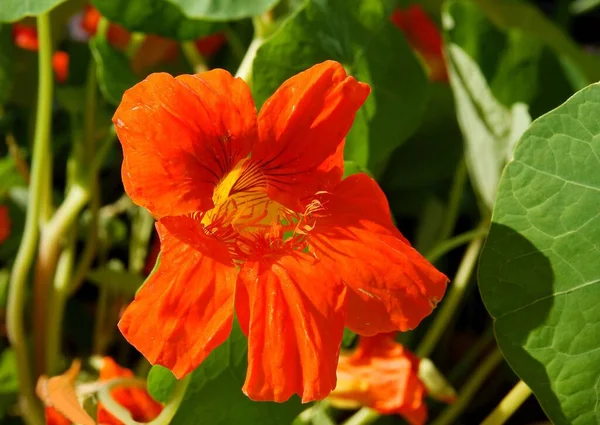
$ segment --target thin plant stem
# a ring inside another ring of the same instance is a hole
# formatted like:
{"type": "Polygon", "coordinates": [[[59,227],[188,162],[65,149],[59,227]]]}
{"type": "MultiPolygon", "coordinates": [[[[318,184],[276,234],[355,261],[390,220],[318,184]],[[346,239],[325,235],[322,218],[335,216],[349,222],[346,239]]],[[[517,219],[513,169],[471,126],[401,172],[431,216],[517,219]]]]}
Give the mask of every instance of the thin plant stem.
{"type": "Polygon", "coordinates": [[[372,423],[376,421],[379,416],[380,416],[378,412],[372,409],[364,407],[357,412],[343,423],[343,425],[367,425],[372,423]]]}
{"type": "Polygon", "coordinates": [[[469,404],[472,399],[492,372],[496,369],[503,360],[502,352],[496,347],[483,361],[473,373],[470,378],[460,390],[458,398],[456,402],[446,408],[431,425],[448,425],[456,423],[456,419],[459,417],[469,404]]]}
{"type": "Polygon", "coordinates": [[[181,43],[181,48],[184,55],[189,64],[191,65],[195,73],[198,73],[206,71],[209,69],[205,59],[198,49],[193,41],[186,41],[181,43]]]}
{"type": "MultiPolygon", "coordinates": [[[[444,333],[448,324],[459,306],[465,293],[478,260],[479,253],[483,244],[484,236],[479,236],[471,241],[463,257],[454,280],[451,285],[448,292],[445,296],[440,309],[416,351],[417,356],[423,358],[430,356],[440,338],[444,333]]],[[[481,230],[487,226],[487,222],[480,226],[478,230],[481,230]]]]}
{"type": "Polygon", "coordinates": [[[464,188],[467,178],[467,172],[466,163],[463,157],[459,163],[455,172],[449,197],[447,211],[442,225],[440,230],[439,239],[440,241],[444,241],[450,237],[455,227],[460,209],[460,205],[464,188]]]}
{"type": "Polygon", "coordinates": [[[478,237],[484,237],[487,235],[487,231],[483,229],[476,229],[460,234],[454,237],[441,242],[436,246],[427,254],[424,256],[432,263],[434,263],[442,257],[449,252],[462,245],[469,242],[478,237]]]}
{"type": "Polygon", "coordinates": [[[63,239],[74,224],[79,214],[90,198],[90,182],[97,172],[115,135],[111,132],[94,157],[85,180],[72,183],[63,202],[59,207],[50,221],[42,230],[38,255],[35,270],[34,293],[34,336],[36,344],[36,366],[41,373],[46,367],[47,345],[47,336],[50,332],[47,327],[49,313],[55,308],[47,302],[47,297],[51,294],[49,287],[54,275],[61,251],[63,239]]]}
{"type": "Polygon", "coordinates": [[[24,329],[24,310],[27,280],[34,257],[39,234],[38,221],[42,207],[41,203],[44,196],[43,192],[47,187],[44,181],[44,160],[48,157],[50,149],[50,139],[52,96],[52,82],[50,26],[49,15],[45,13],[37,17],[37,25],[39,44],[39,80],[32,168],[28,199],[28,204],[22,241],[18,250],[11,274],[7,306],[7,332],[9,340],[15,353],[16,365],[20,394],[20,405],[23,418],[28,425],[42,425],[44,421],[42,407],[35,395],[33,380],[31,373],[29,352],[24,329]]]}
{"type": "Polygon", "coordinates": [[[46,370],[53,375],[58,369],[58,361],[60,357],[60,344],[62,333],[62,323],[68,294],[66,290],[68,288],[72,274],[75,255],[75,250],[76,232],[70,232],[68,236],[68,242],[59,259],[54,280],[54,289],[50,298],[50,303],[53,307],[48,319],[47,353],[46,362],[47,360],[46,370]]]}
{"type": "Polygon", "coordinates": [[[250,85],[252,82],[252,69],[254,60],[257,52],[260,47],[264,42],[264,38],[256,36],[252,41],[248,48],[244,57],[240,64],[235,76],[241,78],[245,81],[250,85]]]}
{"type": "Polygon", "coordinates": [[[134,273],[139,274],[143,271],[147,257],[149,244],[154,226],[154,219],[144,208],[136,208],[132,222],[132,233],[129,248],[129,261],[128,270],[134,273]]]}
{"type": "Polygon", "coordinates": [[[527,399],[532,393],[531,389],[522,380],[517,383],[498,405],[491,414],[487,416],[481,425],[503,425],[512,415],[527,399]]]}

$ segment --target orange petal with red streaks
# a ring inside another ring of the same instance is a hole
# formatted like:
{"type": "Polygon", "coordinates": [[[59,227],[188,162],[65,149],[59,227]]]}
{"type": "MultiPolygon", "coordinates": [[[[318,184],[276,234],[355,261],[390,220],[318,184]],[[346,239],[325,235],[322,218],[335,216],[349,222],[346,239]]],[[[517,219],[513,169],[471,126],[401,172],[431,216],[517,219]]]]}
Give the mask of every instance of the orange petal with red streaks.
{"type": "Polygon", "coordinates": [[[433,309],[444,294],[448,279],[416,251],[393,225],[385,196],[375,181],[363,173],[347,177],[329,196],[324,196],[322,202],[324,210],[316,220],[315,229],[309,234],[309,243],[316,256],[331,270],[339,275],[348,287],[347,327],[362,335],[369,335],[397,330],[403,331],[415,328],[433,309]]]}
{"type": "Polygon", "coordinates": [[[122,175],[125,190],[135,203],[146,208],[157,217],[180,215],[210,209],[213,205],[212,197],[214,188],[221,178],[240,160],[247,157],[257,137],[256,116],[255,107],[246,83],[223,70],[214,70],[194,75],[183,75],[175,78],[165,73],[153,74],[126,92],[113,118],[124,156],[122,175]]]}
{"type": "Polygon", "coordinates": [[[208,355],[215,348],[227,339],[232,326],[234,303],[234,291],[237,273],[225,245],[205,235],[201,224],[192,218],[180,217],[169,217],[158,221],[157,228],[161,243],[161,261],[156,271],[150,276],[126,310],[118,325],[125,338],[153,364],[160,364],[170,369],[177,378],[181,378],[197,367],[208,355]]]}
{"type": "Polygon", "coordinates": [[[368,96],[370,89],[368,85],[357,81],[346,73],[341,64],[333,61],[326,61],[288,79],[265,103],[261,109],[258,117],[259,141],[252,153],[253,160],[258,162],[269,181],[270,196],[290,207],[296,207],[299,200],[320,190],[326,190],[339,182],[343,173],[343,147],[344,139],[354,121],[355,115],[368,96]]]}
{"type": "Polygon", "coordinates": [[[306,402],[321,399],[327,396],[336,384],[336,368],[343,332],[345,301],[345,288],[336,276],[328,271],[306,253],[297,253],[270,260],[264,259],[260,262],[248,261],[240,272],[236,302],[236,310],[241,327],[248,337],[248,370],[243,390],[252,400],[284,402],[296,393],[306,402]]]}

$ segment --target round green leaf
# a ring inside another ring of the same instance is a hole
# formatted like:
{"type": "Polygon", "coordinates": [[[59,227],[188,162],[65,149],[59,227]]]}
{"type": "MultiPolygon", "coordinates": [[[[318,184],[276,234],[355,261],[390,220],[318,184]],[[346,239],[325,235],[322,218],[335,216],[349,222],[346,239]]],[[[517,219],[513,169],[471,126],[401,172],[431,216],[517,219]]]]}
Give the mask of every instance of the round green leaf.
{"type": "Polygon", "coordinates": [[[192,40],[217,32],[222,24],[187,18],[177,6],[166,0],[94,0],[93,2],[100,12],[110,20],[117,23],[134,32],[151,33],[178,40],[192,40]]]}
{"type": "Polygon", "coordinates": [[[399,30],[392,25],[389,19],[389,12],[381,0],[312,0],[303,7],[278,30],[258,51],[253,66],[252,80],[255,99],[260,105],[288,78],[322,61],[333,59],[343,64],[347,71],[360,81],[368,83],[373,91],[357,114],[353,127],[346,139],[345,158],[372,171],[376,176],[380,175],[392,151],[409,138],[418,127],[426,108],[429,94],[429,84],[421,66],[399,30]]]}
{"type": "Polygon", "coordinates": [[[204,0],[200,1],[196,0],[167,0],[180,8],[185,15],[192,18],[220,21],[224,21],[237,20],[260,15],[267,12],[279,2],[279,0],[204,0]]]}
{"type": "Polygon", "coordinates": [[[506,168],[501,181],[490,233],[482,255],[479,273],[479,284],[484,303],[495,321],[495,332],[501,350],[516,373],[530,386],[554,424],[591,424],[600,421],[600,406],[598,402],[600,367],[600,244],[600,86],[595,84],[580,91],[560,107],[536,120],[523,135],[515,151],[514,160],[506,168]]]}
{"type": "Polygon", "coordinates": [[[36,16],[49,11],[67,0],[2,0],[2,5],[0,8],[0,22],[14,22],[26,17],[36,16]]]}

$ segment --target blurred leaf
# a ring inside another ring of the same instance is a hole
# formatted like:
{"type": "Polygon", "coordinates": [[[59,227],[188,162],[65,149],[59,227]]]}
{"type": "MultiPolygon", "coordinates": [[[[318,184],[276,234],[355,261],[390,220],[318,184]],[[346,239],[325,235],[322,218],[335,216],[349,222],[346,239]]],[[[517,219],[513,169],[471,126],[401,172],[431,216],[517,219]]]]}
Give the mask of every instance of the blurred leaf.
{"type": "Polygon", "coordinates": [[[93,0],[94,4],[102,14],[110,20],[120,24],[132,32],[139,32],[155,34],[178,40],[194,40],[208,35],[218,31],[222,25],[218,23],[187,18],[177,6],[167,0],[93,0]]]}
{"type": "Polygon", "coordinates": [[[0,418],[3,418],[6,414],[11,405],[15,403],[17,399],[18,388],[19,389],[16,369],[15,352],[11,349],[5,349],[0,356],[0,418]]]}
{"type": "Polygon", "coordinates": [[[169,369],[159,365],[155,365],[151,369],[148,376],[148,390],[151,396],[158,401],[164,403],[168,402],[174,388],[177,380],[169,369]]]}
{"type": "Polygon", "coordinates": [[[369,175],[371,175],[371,173],[365,168],[357,164],[356,162],[352,161],[344,161],[344,173],[343,178],[345,178],[351,175],[359,173],[365,173],[369,175]]]}
{"type": "MultiPolygon", "coordinates": [[[[531,121],[526,105],[517,102],[509,109],[497,101],[493,95],[479,67],[463,49],[450,41],[446,48],[451,86],[454,92],[458,119],[465,141],[465,156],[472,182],[484,205],[491,210],[493,206],[501,173],[506,163],[511,157],[514,145],[531,121]]],[[[451,34],[453,22],[451,15],[446,15],[446,30],[451,34]]]]}
{"type": "Polygon", "coordinates": [[[93,37],[89,43],[97,68],[97,73],[100,89],[105,99],[110,103],[114,105],[118,105],[124,92],[138,82],[138,78],[133,72],[130,66],[127,56],[112,47],[105,38],[99,37],[93,37]]]}
{"type": "Polygon", "coordinates": [[[570,6],[570,12],[575,15],[579,14],[583,14],[592,11],[600,6],[600,0],[574,0],[570,6]]]}
{"type": "Polygon", "coordinates": [[[376,176],[380,175],[392,152],[412,135],[418,127],[425,110],[429,93],[429,85],[422,68],[400,31],[392,25],[389,19],[389,11],[382,0],[312,0],[281,26],[258,51],[253,65],[253,92],[258,105],[262,104],[286,79],[318,63],[328,59],[339,61],[351,75],[371,86],[372,91],[365,104],[358,112],[353,126],[346,139],[345,158],[369,169],[376,176]]]}
{"type": "Polygon", "coordinates": [[[535,6],[526,2],[515,0],[474,0],[486,15],[497,27],[507,30],[516,29],[542,42],[553,49],[562,60],[571,64],[579,71],[586,80],[588,84],[600,80],[600,59],[584,51],[560,28],[549,19],[535,6]]]}
{"type": "MultiPolygon", "coordinates": [[[[432,84],[431,89],[431,95],[423,121],[415,134],[394,152],[389,164],[394,164],[387,168],[385,174],[381,179],[381,183],[387,191],[402,189],[407,189],[423,191],[427,190],[432,191],[441,184],[451,180],[462,154],[462,136],[458,125],[452,92],[448,84],[432,84]]],[[[445,185],[441,192],[447,192],[445,185]]]]}
{"type": "Polygon", "coordinates": [[[12,29],[11,25],[4,24],[0,24],[0,52],[2,52],[0,55],[0,105],[4,104],[9,99],[13,85],[14,59],[14,46],[12,36],[12,29]]]}
{"type": "Polygon", "coordinates": [[[454,0],[447,3],[446,12],[446,35],[448,40],[462,48],[468,55],[477,64],[496,98],[508,108],[518,101],[529,104],[537,94],[538,90],[537,82],[539,61],[543,46],[540,41],[518,30],[501,31],[486,16],[476,2],[465,0],[454,0]]]}
{"type": "Polygon", "coordinates": [[[0,7],[0,22],[14,22],[29,16],[37,16],[50,10],[67,0],[2,0],[2,7],[0,7]]]}
{"type": "Polygon", "coordinates": [[[277,4],[279,0],[230,0],[226,1],[220,0],[167,0],[180,8],[184,15],[193,18],[220,21],[226,21],[243,19],[264,14],[277,4]]]}
{"type": "MultiPolygon", "coordinates": [[[[296,397],[285,403],[261,402],[254,402],[244,395],[241,389],[243,385],[247,366],[247,340],[235,320],[229,339],[210,354],[206,360],[194,371],[184,399],[171,423],[173,425],[186,425],[198,423],[201,418],[209,418],[211,425],[232,425],[243,424],[278,425],[291,423],[303,408],[299,401],[296,397]]],[[[148,385],[150,393],[164,398],[164,391],[157,387],[163,385],[172,385],[173,375],[167,369],[154,366],[149,376],[148,385]]]]}
{"type": "Polygon", "coordinates": [[[346,349],[351,348],[354,344],[358,336],[358,335],[349,329],[348,328],[344,328],[344,330],[342,342],[342,347],[346,349]]]}
{"type": "Polygon", "coordinates": [[[10,189],[16,186],[21,186],[25,185],[23,178],[19,173],[16,167],[14,159],[10,156],[5,156],[4,158],[0,158],[0,203],[10,189]]]}
{"type": "Polygon", "coordinates": [[[136,292],[143,283],[143,278],[136,274],[123,270],[118,270],[109,262],[108,267],[103,267],[93,270],[88,273],[87,278],[93,283],[99,286],[107,288],[114,293],[119,293],[131,296],[135,295],[136,292]]]}
{"type": "Polygon", "coordinates": [[[495,321],[495,334],[502,352],[513,369],[532,389],[552,422],[558,425],[596,423],[600,413],[598,402],[598,378],[600,374],[600,264],[598,260],[600,253],[600,142],[600,85],[595,84],[576,94],[563,105],[535,121],[523,135],[514,153],[514,161],[507,166],[501,181],[490,233],[483,251],[479,271],[479,286],[484,303],[495,321]]]}
{"type": "Polygon", "coordinates": [[[2,268],[0,271],[0,308],[3,310],[6,306],[8,295],[8,289],[10,277],[10,270],[7,268],[2,268]]]}

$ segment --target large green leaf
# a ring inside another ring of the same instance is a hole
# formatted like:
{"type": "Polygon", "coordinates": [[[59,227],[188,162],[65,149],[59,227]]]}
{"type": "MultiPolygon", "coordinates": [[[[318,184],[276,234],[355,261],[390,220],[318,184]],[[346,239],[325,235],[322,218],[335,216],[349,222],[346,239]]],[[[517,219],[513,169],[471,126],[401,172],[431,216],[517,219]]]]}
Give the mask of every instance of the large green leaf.
{"type": "Polygon", "coordinates": [[[113,48],[105,38],[97,36],[90,40],[90,46],[97,68],[97,73],[100,89],[105,99],[114,105],[118,105],[124,92],[138,82],[138,79],[131,68],[127,56],[113,48]]]}
{"type": "Polygon", "coordinates": [[[0,24],[0,52],[2,52],[0,55],[0,105],[4,104],[10,96],[13,83],[13,75],[14,67],[13,63],[14,59],[14,48],[12,36],[11,26],[6,24],[0,24]]]}
{"type": "Polygon", "coordinates": [[[196,0],[167,0],[179,7],[186,16],[193,18],[220,21],[236,20],[260,15],[268,11],[277,4],[280,0],[204,0],[200,1],[196,0]]]}
{"type": "Polygon", "coordinates": [[[371,85],[372,92],[364,105],[358,113],[351,131],[346,140],[345,158],[371,170],[376,176],[380,174],[391,152],[409,138],[418,127],[425,110],[429,94],[429,85],[421,66],[399,30],[390,23],[389,13],[382,0],[311,0],[293,16],[258,50],[253,69],[253,92],[259,105],[272,94],[283,81],[315,64],[328,59],[333,59],[343,64],[347,71],[359,80],[371,85]]]}
{"type": "Polygon", "coordinates": [[[50,10],[67,0],[3,0],[0,9],[0,22],[14,22],[29,16],[37,16],[50,10]]]}
{"type": "Polygon", "coordinates": [[[600,264],[600,123],[600,85],[595,84],[579,92],[560,107],[535,121],[523,135],[514,153],[514,160],[507,166],[501,181],[491,230],[482,255],[479,273],[479,285],[485,305],[495,320],[495,330],[500,348],[514,370],[532,389],[554,424],[590,424],[600,422],[600,408],[598,396],[600,389],[600,264]]]}
{"type": "Polygon", "coordinates": [[[156,34],[179,40],[193,40],[216,32],[221,24],[195,19],[187,18],[176,5],[166,0],[93,0],[94,4],[104,16],[132,31],[156,34]]]}
{"type": "MultiPolygon", "coordinates": [[[[244,381],[247,367],[247,341],[238,324],[235,322],[229,339],[211,353],[208,357],[192,374],[191,380],[183,401],[176,415],[171,422],[172,425],[187,425],[202,424],[210,421],[210,425],[236,425],[240,424],[257,425],[275,425],[290,424],[303,408],[296,396],[286,403],[254,402],[244,395],[241,389],[244,381]]],[[[150,393],[159,399],[164,400],[169,396],[164,388],[172,388],[175,377],[167,369],[154,366],[149,376],[148,385],[150,393]]]]}

